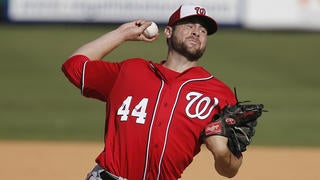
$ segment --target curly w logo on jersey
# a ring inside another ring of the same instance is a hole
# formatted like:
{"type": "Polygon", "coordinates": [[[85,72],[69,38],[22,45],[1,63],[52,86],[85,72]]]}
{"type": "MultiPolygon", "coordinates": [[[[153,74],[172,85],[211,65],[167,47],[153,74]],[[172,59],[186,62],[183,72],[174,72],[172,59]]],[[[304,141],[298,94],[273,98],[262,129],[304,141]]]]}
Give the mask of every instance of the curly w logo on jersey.
{"type": "Polygon", "coordinates": [[[186,99],[190,102],[186,105],[185,111],[188,117],[193,118],[197,118],[201,120],[203,120],[207,118],[210,115],[214,108],[215,107],[218,105],[219,101],[215,96],[212,100],[210,97],[206,96],[205,97],[202,93],[196,92],[191,92],[186,95],[186,99]]]}

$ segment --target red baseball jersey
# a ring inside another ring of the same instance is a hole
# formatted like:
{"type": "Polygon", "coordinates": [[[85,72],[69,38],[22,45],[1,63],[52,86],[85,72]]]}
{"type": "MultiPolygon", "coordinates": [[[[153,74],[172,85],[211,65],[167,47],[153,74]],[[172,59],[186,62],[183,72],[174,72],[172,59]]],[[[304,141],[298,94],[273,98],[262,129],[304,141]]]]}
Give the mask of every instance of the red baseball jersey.
{"type": "Polygon", "coordinates": [[[132,180],[141,179],[179,179],[183,171],[192,161],[194,156],[199,153],[201,145],[200,134],[213,117],[217,113],[227,104],[236,104],[236,99],[230,88],[201,67],[193,67],[181,73],[176,72],[166,68],[160,64],[137,58],[130,59],[119,62],[91,61],[85,56],[77,55],[68,59],[61,68],[71,82],[81,89],[84,96],[98,99],[106,103],[105,147],[95,161],[102,167],[113,174],[132,180]]]}

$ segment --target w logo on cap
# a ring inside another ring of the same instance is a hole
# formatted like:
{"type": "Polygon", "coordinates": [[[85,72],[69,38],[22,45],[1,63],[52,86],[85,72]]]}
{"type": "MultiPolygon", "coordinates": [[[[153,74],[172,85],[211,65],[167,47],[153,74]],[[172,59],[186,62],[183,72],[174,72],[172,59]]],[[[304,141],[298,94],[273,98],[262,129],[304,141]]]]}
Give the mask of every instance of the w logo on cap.
{"type": "Polygon", "coordinates": [[[201,7],[196,7],[194,8],[196,12],[196,14],[204,16],[206,15],[206,11],[205,8],[201,7]]]}
{"type": "Polygon", "coordinates": [[[214,34],[217,31],[218,27],[218,26],[215,20],[211,17],[207,15],[207,12],[205,8],[200,5],[188,4],[183,4],[171,15],[168,22],[168,26],[172,26],[176,24],[178,21],[192,17],[201,17],[204,21],[206,27],[208,31],[208,35],[214,34]]]}

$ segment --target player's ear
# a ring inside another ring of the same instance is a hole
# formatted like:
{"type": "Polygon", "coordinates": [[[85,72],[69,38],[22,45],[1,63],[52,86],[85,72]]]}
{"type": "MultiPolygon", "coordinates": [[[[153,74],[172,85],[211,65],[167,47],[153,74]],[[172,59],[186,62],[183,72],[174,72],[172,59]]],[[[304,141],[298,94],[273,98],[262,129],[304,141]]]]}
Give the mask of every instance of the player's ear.
{"type": "Polygon", "coordinates": [[[166,26],[165,31],[164,29],[164,34],[166,37],[167,38],[171,38],[172,34],[173,28],[169,26],[166,26]]]}

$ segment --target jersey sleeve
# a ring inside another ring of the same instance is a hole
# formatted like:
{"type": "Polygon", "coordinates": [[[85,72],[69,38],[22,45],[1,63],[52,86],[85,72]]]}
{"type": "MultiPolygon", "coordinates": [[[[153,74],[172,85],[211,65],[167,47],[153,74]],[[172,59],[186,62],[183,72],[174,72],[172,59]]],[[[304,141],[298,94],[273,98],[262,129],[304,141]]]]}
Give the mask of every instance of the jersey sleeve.
{"type": "Polygon", "coordinates": [[[216,82],[215,86],[219,95],[219,108],[220,110],[224,108],[227,105],[233,105],[237,103],[237,101],[236,97],[234,93],[231,89],[231,88],[221,81],[219,79],[215,78],[216,82]]]}
{"type": "Polygon", "coordinates": [[[62,70],[65,75],[71,83],[75,85],[76,87],[81,88],[81,80],[82,76],[83,66],[86,61],[90,61],[88,60],[90,59],[85,56],[80,55],[76,55],[69,58],[62,66],[62,70]]]}
{"type": "Polygon", "coordinates": [[[232,90],[228,87],[226,91],[226,104],[224,105],[235,105],[237,103],[237,99],[236,99],[235,95],[232,90]]]}
{"type": "Polygon", "coordinates": [[[81,55],[77,55],[68,59],[62,66],[62,70],[70,81],[77,87],[80,89],[83,96],[98,99],[102,101],[106,101],[106,99],[112,88],[113,84],[118,76],[121,65],[121,63],[115,63],[97,60],[91,62],[88,57],[81,55]]]}

